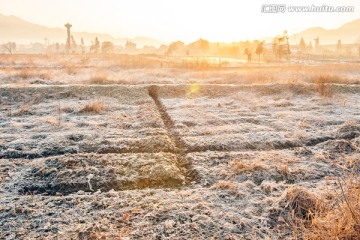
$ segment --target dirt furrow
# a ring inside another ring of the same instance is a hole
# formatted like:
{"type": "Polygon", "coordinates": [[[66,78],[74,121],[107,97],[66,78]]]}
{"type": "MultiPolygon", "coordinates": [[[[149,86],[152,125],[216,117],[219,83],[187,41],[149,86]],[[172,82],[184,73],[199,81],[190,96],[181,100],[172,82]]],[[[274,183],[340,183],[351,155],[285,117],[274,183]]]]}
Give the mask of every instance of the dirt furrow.
{"type": "Polygon", "coordinates": [[[180,169],[185,169],[184,174],[188,183],[190,182],[197,181],[199,176],[195,169],[193,167],[191,161],[186,158],[186,154],[188,151],[186,144],[174,127],[175,124],[174,121],[168,113],[165,106],[162,103],[159,97],[159,92],[158,94],[159,87],[152,85],[148,89],[149,96],[153,99],[156,106],[159,112],[169,136],[175,144],[176,148],[175,153],[177,157],[180,169]]]}

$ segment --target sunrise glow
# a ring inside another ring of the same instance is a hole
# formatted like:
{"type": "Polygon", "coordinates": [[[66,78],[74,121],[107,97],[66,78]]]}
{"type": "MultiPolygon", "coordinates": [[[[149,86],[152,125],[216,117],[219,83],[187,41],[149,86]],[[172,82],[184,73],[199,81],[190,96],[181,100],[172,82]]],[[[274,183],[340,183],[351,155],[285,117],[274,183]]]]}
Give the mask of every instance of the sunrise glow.
{"type": "MultiPolygon", "coordinates": [[[[282,13],[274,14],[261,12],[262,5],[270,3],[264,0],[245,2],[237,0],[210,1],[200,0],[196,1],[186,0],[160,0],[146,1],[142,0],[122,1],[113,0],[97,1],[93,0],[87,1],[57,0],[53,1],[41,0],[28,1],[16,0],[1,0],[0,5],[0,12],[9,15],[15,15],[31,22],[52,27],[62,27],[65,22],[72,22],[74,31],[109,33],[115,37],[128,37],[145,36],[168,42],[179,40],[190,42],[202,37],[211,41],[222,41],[229,42],[242,40],[262,38],[278,34],[286,29],[291,33],[299,32],[309,27],[318,26],[326,28],[336,28],[348,21],[354,20],[359,16],[360,2],[356,0],[343,0],[340,5],[355,6],[355,11],[351,13],[339,13],[335,14],[323,13],[282,13]]],[[[333,0],[325,0],[322,4],[338,6],[340,2],[333,0]]],[[[300,5],[294,1],[284,1],[277,4],[300,5]]],[[[320,4],[313,1],[301,1],[301,5],[320,4]]]]}

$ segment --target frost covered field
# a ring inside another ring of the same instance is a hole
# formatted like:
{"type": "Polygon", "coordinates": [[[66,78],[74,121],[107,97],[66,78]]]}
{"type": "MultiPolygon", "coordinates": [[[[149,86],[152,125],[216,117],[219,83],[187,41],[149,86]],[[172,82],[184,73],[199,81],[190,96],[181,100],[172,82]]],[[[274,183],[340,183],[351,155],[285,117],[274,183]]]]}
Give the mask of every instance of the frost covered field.
{"type": "Polygon", "coordinates": [[[356,239],[359,233],[360,109],[359,63],[340,63],[324,64],[318,63],[273,65],[243,64],[233,67],[199,65],[197,61],[181,65],[165,59],[142,56],[75,57],[17,56],[2,57],[0,64],[0,239],[275,239],[332,237],[337,234],[340,239],[356,239]]]}

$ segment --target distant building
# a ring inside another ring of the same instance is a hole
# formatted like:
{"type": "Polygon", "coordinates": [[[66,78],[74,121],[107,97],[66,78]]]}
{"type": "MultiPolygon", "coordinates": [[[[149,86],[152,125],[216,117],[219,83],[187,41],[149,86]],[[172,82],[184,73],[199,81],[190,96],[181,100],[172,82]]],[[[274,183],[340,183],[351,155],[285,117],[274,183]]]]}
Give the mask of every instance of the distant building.
{"type": "Polygon", "coordinates": [[[136,44],[132,42],[127,40],[126,44],[125,45],[125,49],[128,51],[135,51],[137,47],[136,44]]]}

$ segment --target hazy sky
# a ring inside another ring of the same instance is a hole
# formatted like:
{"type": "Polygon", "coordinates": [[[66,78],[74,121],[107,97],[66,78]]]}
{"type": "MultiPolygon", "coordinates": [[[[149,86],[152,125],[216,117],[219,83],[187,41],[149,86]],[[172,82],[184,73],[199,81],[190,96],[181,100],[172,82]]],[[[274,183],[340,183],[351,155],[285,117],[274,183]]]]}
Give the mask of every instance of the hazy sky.
{"type": "Polygon", "coordinates": [[[7,15],[14,15],[31,22],[52,27],[62,27],[68,20],[73,26],[73,31],[82,31],[108,33],[116,37],[125,37],[146,36],[169,42],[178,39],[187,42],[195,40],[201,37],[213,41],[228,41],[251,40],[262,37],[280,34],[286,29],[292,34],[313,26],[319,26],[327,28],[336,28],[349,21],[360,18],[360,0],[354,0],[250,0],[246,1],[240,0],[0,0],[0,13],[7,15]],[[312,5],[355,6],[355,11],[351,13],[261,13],[261,5],[269,3],[292,5],[312,5]]]}

